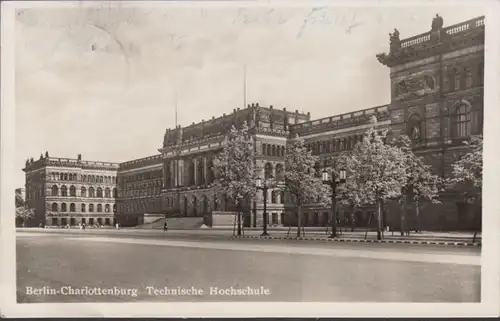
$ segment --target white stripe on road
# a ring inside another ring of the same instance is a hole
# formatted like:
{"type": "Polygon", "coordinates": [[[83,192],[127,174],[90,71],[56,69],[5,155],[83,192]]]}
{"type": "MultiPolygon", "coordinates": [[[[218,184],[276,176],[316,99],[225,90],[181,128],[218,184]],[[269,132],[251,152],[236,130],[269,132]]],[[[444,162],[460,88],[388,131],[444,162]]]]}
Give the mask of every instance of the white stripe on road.
{"type": "Polygon", "coordinates": [[[435,254],[425,253],[394,252],[388,251],[371,251],[352,249],[331,249],[307,247],[276,246],[260,244],[256,245],[246,244],[203,242],[204,243],[184,241],[140,239],[122,238],[86,237],[65,238],[71,240],[117,243],[151,245],[157,245],[174,247],[195,248],[223,250],[228,250],[290,254],[313,255],[340,257],[361,258],[416,262],[469,265],[481,266],[481,257],[473,255],[435,254]]]}

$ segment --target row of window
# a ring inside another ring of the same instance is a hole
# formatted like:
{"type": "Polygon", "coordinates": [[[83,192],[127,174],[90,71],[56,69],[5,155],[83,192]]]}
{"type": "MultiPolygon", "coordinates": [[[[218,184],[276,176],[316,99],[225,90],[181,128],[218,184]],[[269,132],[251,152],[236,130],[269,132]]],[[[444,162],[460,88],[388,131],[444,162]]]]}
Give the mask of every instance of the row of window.
{"type": "Polygon", "coordinates": [[[483,86],[484,80],[484,64],[480,64],[476,70],[476,77],[474,77],[472,71],[471,67],[459,68],[452,68],[447,74],[444,78],[443,87],[444,91],[455,91],[472,88],[474,85],[479,86],[483,86]]]}
{"type": "MultiPolygon", "coordinates": [[[[109,218],[104,218],[104,221],[100,217],[95,220],[92,217],[88,219],[88,223],[86,219],[87,218],[81,218],[81,222],[78,222],[76,218],[72,217],[69,220],[69,225],[71,226],[75,226],[79,224],[79,223],[83,224],[87,224],[91,226],[97,223],[98,225],[102,225],[104,223],[104,225],[110,225],[116,221],[109,218]]],[[[58,217],[54,217],[51,219],[53,227],[54,226],[59,226],[59,222],[61,223],[60,226],[64,226],[68,225],[68,219],[65,217],[60,218],[60,222],[58,217]]]]}
{"type": "Polygon", "coordinates": [[[137,188],[131,188],[122,190],[121,189],[119,193],[120,197],[136,197],[152,195],[156,195],[161,193],[161,187],[157,186],[158,187],[137,188]]]}
{"type": "MultiPolygon", "coordinates": [[[[97,204],[97,206],[94,206],[94,204],[88,204],[88,212],[94,212],[95,208],[97,212],[103,212],[103,208],[104,208],[104,213],[105,212],[110,212],[111,208],[110,204],[105,204],[104,206],[101,204],[97,204]]],[[[51,207],[51,211],[54,212],[59,212],[57,211],[66,212],[68,211],[68,207],[66,203],[61,203],[60,208],[58,203],[52,203],[51,207]]],[[[69,212],[76,212],[76,207],[75,203],[70,203],[69,206],[69,212]]],[[[87,210],[87,204],[81,204],[80,207],[80,212],[86,212],[87,210]]],[[[116,204],[113,204],[113,212],[116,212],[116,204]]]]}
{"type": "MultiPolygon", "coordinates": [[[[211,184],[214,180],[215,176],[213,168],[213,161],[211,158],[207,158],[206,171],[205,168],[205,162],[203,158],[195,159],[186,161],[184,165],[187,171],[187,179],[184,185],[187,186],[202,185],[206,185],[211,184]]],[[[165,177],[166,181],[166,186],[170,188],[174,188],[175,186],[174,172],[177,170],[175,162],[168,162],[166,167],[171,169],[166,171],[165,177]]]]}
{"type": "MultiPolygon", "coordinates": [[[[99,186],[96,190],[92,187],[87,188],[85,187],[81,187],[80,197],[84,197],[111,198],[111,188],[105,188],[104,190],[99,186]]],[[[72,185],[69,189],[69,195],[68,194],[68,188],[64,185],[59,189],[57,185],[53,185],[51,189],[51,196],[70,196],[76,197],[76,187],[72,185]]],[[[113,188],[112,193],[112,197],[117,198],[117,188],[113,188]]]]}
{"type": "Polygon", "coordinates": [[[285,154],[285,146],[272,145],[268,144],[262,144],[262,155],[266,156],[270,156],[283,157],[285,154]]]}
{"type": "Polygon", "coordinates": [[[120,178],[120,183],[130,183],[140,181],[148,180],[162,177],[162,170],[154,170],[156,171],[152,171],[138,174],[125,176],[120,178]]]}
{"type": "Polygon", "coordinates": [[[266,163],[264,167],[264,179],[270,179],[272,175],[274,178],[281,179],[283,178],[284,170],[284,165],[280,163],[276,165],[275,172],[274,169],[273,164],[269,163],[266,163]]]}
{"type": "MultiPolygon", "coordinates": [[[[471,111],[471,106],[468,104],[463,102],[450,108],[450,112],[449,125],[445,126],[450,129],[450,136],[456,138],[467,137],[472,134],[476,134],[481,131],[482,123],[482,115],[480,111],[471,111]]],[[[407,124],[407,135],[414,141],[420,141],[425,138],[425,132],[419,113],[414,113],[409,116],[407,124]]]]}
{"type": "Polygon", "coordinates": [[[116,184],[116,176],[112,176],[90,175],[79,175],[75,173],[66,173],[52,172],[54,173],[49,173],[49,177],[53,180],[70,181],[79,181],[97,183],[116,184]]]}
{"type": "Polygon", "coordinates": [[[355,135],[348,137],[337,139],[319,141],[307,144],[306,143],[306,148],[310,151],[312,151],[312,154],[329,153],[339,151],[349,150],[353,148],[359,142],[363,141],[363,134],[358,134],[360,135],[355,135]]]}

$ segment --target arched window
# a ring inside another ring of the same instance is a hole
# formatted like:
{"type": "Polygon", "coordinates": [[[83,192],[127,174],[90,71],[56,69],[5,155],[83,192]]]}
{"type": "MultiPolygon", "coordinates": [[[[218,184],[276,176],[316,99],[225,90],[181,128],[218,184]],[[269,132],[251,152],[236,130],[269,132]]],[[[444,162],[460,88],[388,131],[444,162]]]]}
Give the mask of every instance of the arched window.
{"type": "Polygon", "coordinates": [[[281,153],[281,148],[282,147],[278,146],[276,148],[276,153],[277,155],[275,156],[281,157],[282,156],[281,153]]]}
{"type": "Polygon", "coordinates": [[[70,186],[70,196],[76,196],[76,190],[75,186],[71,185],[73,186],[70,186]]]}
{"type": "Polygon", "coordinates": [[[422,139],[422,124],[420,120],[420,116],[416,113],[414,113],[409,117],[408,121],[407,134],[413,142],[420,142],[422,139]]]}
{"type": "Polygon", "coordinates": [[[61,196],[67,196],[67,188],[64,184],[61,188],[61,196]]]}
{"type": "Polygon", "coordinates": [[[105,207],[105,212],[110,212],[110,204],[106,204],[105,207]]]}
{"type": "Polygon", "coordinates": [[[89,212],[94,212],[94,204],[89,204],[89,212]]]}
{"type": "Polygon", "coordinates": [[[64,180],[68,181],[66,180],[68,180],[68,175],[66,172],[64,175],[64,180]]]}
{"type": "Polygon", "coordinates": [[[267,156],[273,155],[271,153],[271,145],[267,144],[266,147],[267,145],[267,156]]]}
{"type": "Polygon", "coordinates": [[[468,111],[468,106],[464,102],[455,107],[454,112],[453,118],[454,126],[453,125],[454,131],[454,137],[465,137],[469,136],[470,132],[470,115],[468,111]]]}
{"type": "Polygon", "coordinates": [[[88,191],[89,197],[93,198],[94,196],[95,198],[95,191],[93,187],[90,187],[88,191]]]}
{"type": "Polygon", "coordinates": [[[271,163],[267,163],[266,162],[265,167],[264,179],[270,179],[270,178],[273,174],[273,167],[271,163]]]}
{"type": "Polygon", "coordinates": [[[58,210],[58,204],[56,203],[52,203],[51,209],[53,212],[57,212],[58,210]]]}
{"type": "Polygon", "coordinates": [[[271,203],[273,203],[273,204],[277,203],[277,195],[276,191],[273,190],[271,193],[271,203]]]}
{"type": "Polygon", "coordinates": [[[113,188],[113,197],[116,198],[117,196],[117,188],[113,188]]]}
{"type": "Polygon", "coordinates": [[[76,204],[72,203],[70,205],[70,212],[75,212],[75,205],[76,204]]]}
{"type": "Polygon", "coordinates": [[[109,188],[105,188],[105,196],[106,198],[110,198],[111,196],[111,192],[109,188]]]}
{"type": "Polygon", "coordinates": [[[86,212],[86,205],[85,204],[81,204],[81,212],[86,212]]]}
{"type": "Polygon", "coordinates": [[[59,192],[59,190],[57,186],[58,185],[53,185],[51,189],[51,192],[52,196],[58,196],[59,192]]]}
{"type": "Polygon", "coordinates": [[[285,203],[285,193],[284,191],[280,191],[280,203],[283,204],[285,203]]]}
{"type": "Polygon", "coordinates": [[[87,197],[87,192],[85,187],[81,187],[81,197],[87,197]]]}
{"type": "Polygon", "coordinates": [[[281,155],[284,156],[285,156],[285,146],[282,146],[281,149],[281,155]]]}
{"type": "Polygon", "coordinates": [[[267,149],[266,151],[267,144],[262,144],[262,155],[266,156],[268,154],[266,153],[267,149]]]}
{"type": "Polygon", "coordinates": [[[276,146],[274,145],[272,145],[271,150],[271,154],[272,156],[276,156],[276,146]]]}
{"type": "Polygon", "coordinates": [[[100,178],[99,182],[102,183],[103,183],[103,176],[100,176],[100,178]]]}
{"type": "Polygon", "coordinates": [[[283,164],[277,164],[276,167],[276,178],[279,179],[284,179],[284,175],[283,164]]]}
{"type": "Polygon", "coordinates": [[[66,203],[62,203],[61,206],[61,210],[62,212],[66,212],[67,211],[67,207],[66,203]]]}
{"type": "Polygon", "coordinates": [[[113,212],[116,213],[117,209],[116,204],[113,204],[113,212]]]}
{"type": "Polygon", "coordinates": [[[102,204],[98,204],[97,207],[97,212],[102,212],[102,204]]]}
{"type": "Polygon", "coordinates": [[[103,196],[103,192],[101,187],[98,187],[97,190],[97,196],[98,198],[102,198],[103,196]]]}

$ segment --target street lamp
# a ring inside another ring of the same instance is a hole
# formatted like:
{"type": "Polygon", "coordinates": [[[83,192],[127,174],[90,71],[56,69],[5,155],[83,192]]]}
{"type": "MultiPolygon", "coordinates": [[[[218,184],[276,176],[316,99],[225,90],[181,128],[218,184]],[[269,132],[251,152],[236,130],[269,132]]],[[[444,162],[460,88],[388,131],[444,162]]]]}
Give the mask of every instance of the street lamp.
{"type": "MultiPolygon", "coordinates": [[[[257,178],[256,181],[256,188],[263,191],[264,202],[263,217],[263,232],[260,236],[268,236],[267,229],[268,220],[267,211],[267,198],[268,184],[266,179],[263,183],[261,178],[257,178]]],[[[271,179],[273,178],[271,174],[268,178],[271,179]]]]}
{"type": "Polygon", "coordinates": [[[332,190],[332,196],[331,194],[332,202],[332,233],[329,238],[334,238],[337,236],[336,223],[337,219],[336,212],[336,190],[337,184],[344,183],[346,179],[346,172],[343,168],[339,172],[337,176],[332,168],[331,174],[325,169],[322,173],[322,178],[323,184],[326,184],[330,186],[332,190]]]}

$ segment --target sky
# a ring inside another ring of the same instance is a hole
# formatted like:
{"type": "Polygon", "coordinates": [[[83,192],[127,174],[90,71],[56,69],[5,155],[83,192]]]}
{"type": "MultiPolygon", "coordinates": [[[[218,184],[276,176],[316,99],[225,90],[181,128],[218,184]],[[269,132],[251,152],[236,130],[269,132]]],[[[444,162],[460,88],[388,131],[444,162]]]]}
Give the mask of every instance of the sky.
{"type": "Polygon", "coordinates": [[[252,6],[247,3],[204,4],[146,3],[131,7],[120,3],[96,2],[91,5],[78,4],[72,7],[42,6],[17,10],[15,29],[16,169],[17,186],[24,186],[24,174],[21,170],[27,157],[37,158],[47,150],[51,156],[75,158],[80,153],[85,160],[121,162],[157,154],[162,145],[165,129],[175,127],[175,99],[177,95],[178,123],[183,126],[222,115],[243,106],[243,66],[247,66],[246,102],[296,111],[310,112],[313,119],[390,103],[389,69],[378,62],[375,55],[389,50],[389,33],[398,28],[402,39],[429,31],[433,17],[439,12],[446,26],[486,14],[481,6],[458,6],[456,2],[453,6],[376,6],[375,0],[372,7],[303,5],[299,7],[279,4],[252,6]]]}

